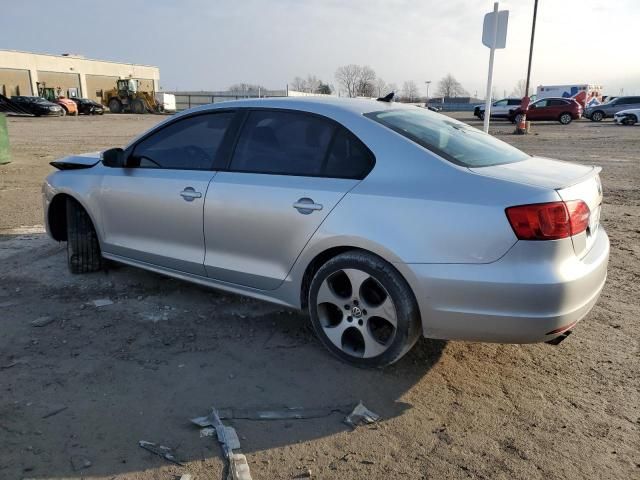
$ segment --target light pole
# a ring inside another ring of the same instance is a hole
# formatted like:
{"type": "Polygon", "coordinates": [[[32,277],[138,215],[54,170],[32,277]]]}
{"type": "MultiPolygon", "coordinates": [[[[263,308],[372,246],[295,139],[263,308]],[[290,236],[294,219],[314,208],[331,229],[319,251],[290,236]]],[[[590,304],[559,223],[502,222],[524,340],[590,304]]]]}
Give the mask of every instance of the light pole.
{"type": "Polygon", "coordinates": [[[429,81],[425,81],[426,87],[427,89],[426,102],[428,105],[429,99],[429,89],[431,82],[431,80],[427,80],[429,81]]]}
{"type": "MultiPolygon", "coordinates": [[[[538,4],[538,0],[534,0],[534,5],[531,34],[529,54],[527,73],[525,89],[526,107],[524,109],[522,121],[526,126],[526,114],[528,109],[529,103],[529,94],[530,80],[532,60],[533,49],[534,43],[537,14],[538,4]]],[[[516,130],[514,131],[518,134],[526,134],[526,128],[520,128],[520,125],[516,125],[516,130]]]]}

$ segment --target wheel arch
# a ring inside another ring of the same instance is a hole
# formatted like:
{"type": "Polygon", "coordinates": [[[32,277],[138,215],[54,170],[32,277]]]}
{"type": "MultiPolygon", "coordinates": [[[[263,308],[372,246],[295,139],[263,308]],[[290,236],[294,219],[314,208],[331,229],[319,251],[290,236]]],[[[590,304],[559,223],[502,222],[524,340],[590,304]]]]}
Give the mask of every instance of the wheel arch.
{"type": "Polygon", "coordinates": [[[82,201],[75,196],[66,192],[60,192],[55,194],[50,201],[47,209],[46,218],[49,233],[54,240],[59,241],[67,241],[67,227],[66,206],[68,201],[75,201],[88,215],[96,232],[99,243],[101,243],[100,233],[94,217],[91,212],[82,201]]]}
{"type": "MultiPolygon", "coordinates": [[[[352,244],[346,244],[342,245],[335,245],[324,249],[315,254],[307,263],[302,276],[299,289],[299,300],[301,309],[306,310],[308,307],[308,298],[309,290],[313,277],[320,267],[333,258],[343,253],[351,251],[357,251],[370,254],[389,264],[394,268],[407,284],[414,299],[420,317],[422,322],[420,302],[416,294],[415,287],[417,280],[412,274],[410,268],[404,268],[405,264],[386,259],[381,253],[365,247],[352,244]]],[[[390,256],[396,257],[392,253],[390,256]]]]}

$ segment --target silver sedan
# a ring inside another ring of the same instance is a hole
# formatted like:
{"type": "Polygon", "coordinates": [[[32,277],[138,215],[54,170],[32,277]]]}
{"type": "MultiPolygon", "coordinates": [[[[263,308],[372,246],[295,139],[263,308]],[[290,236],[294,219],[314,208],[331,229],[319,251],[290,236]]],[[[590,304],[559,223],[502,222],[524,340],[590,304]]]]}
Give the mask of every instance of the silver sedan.
{"type": "Polygon", "coordinates": [[[599,221],[602,199],[599,168],[533,157],[463,123],[425,109],[385,101],[304,98],[235,101],[191,109],[171,117],[123,148],[65,158],[52,163],[58,170],[47,178],[43,188],[46,228],[55,240],[67,242],[69,268],[74,274],[100,270],[105,258],[200,284],[308,311],[319,340],[337,357],[361,366],[384,366],[401,358],[421,336],[440,339],[518,343],[560,340],[592,309],[606,280],[609,240],[599,221]]]}

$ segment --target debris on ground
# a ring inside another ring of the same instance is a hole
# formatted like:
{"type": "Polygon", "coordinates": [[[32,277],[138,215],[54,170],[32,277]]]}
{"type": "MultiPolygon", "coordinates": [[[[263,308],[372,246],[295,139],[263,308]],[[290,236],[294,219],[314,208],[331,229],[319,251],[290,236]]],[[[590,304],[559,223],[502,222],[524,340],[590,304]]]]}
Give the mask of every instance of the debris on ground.
{"type": "MultiPolygon", "coordinates": [[[[323,418],[335,413],[348,413],[353,409],[352,405],[336,406],[315,408],[293,407],[289,407],[269,409],[244,409],[226,408],[218,410],[218,415],[220,419],[267,420],[284,420],[307,419],[323,418]]],[[[201,427],[211,426],[213,421],[211,415],[195,418],[190,421],[201,427]]]]}
{"type": "Polygon", "coordinates": [[[344,423],[345,423],[354,429],[361,425],[374,424],[381,418],[379,415],[373,412],[366,408],[362,402],[360,401],[349,415],[344,419],[344,423]]]}
{"type": "Polygon", "coordinates": [[[52,317],[48,316],[42,316],[30,322],[30,325],[34,327],[43,327],[55,321],[56,320],[52,317]]]}
{"type": "Polygon", "coordinates": [[[71,465],[74,471],[78,471],[81,470],[86,469],[92,466],[92,462],[86,458],[85,457],[77,456],[71,456],[70,461],[71,465]]]}
{"type": "MultiPolygon", "coordinates": [[[[208,416],[195,418],[190,421],[201,427],[213,427],[216,432],[218,440],[222,447],[225,458],[229,461],[227,480],[252,480],[248,463],[244,454],[235,453],[232,451],[240,448],[240,442],[237,433],[234,428],[223,424],[216,409],[214,407],[208,416]]],[[[201,430],[201,437],[207,435],[203,435],[201,430]]]]}
{"type": "Polygon", "coordinates": [[[184,466],[184,464],[177,459],[174,454],[172,449],[168,447],[154,443],[142,440],[139,441],[139,446],[144,449],[161,457],[168,461],[177,465],[184,466]]]}
{"type": "Polygon", "coordinates": [[[114,302],[111,300],[107,298],[108,299],[97,299],[92,301],[93,306],[98,307],[108,306],[113,304],[114,302]]]}
{"type": "Polygon", "coordinates": [[[67,409],[68,409],[68,406],[58,406],[53,408],[41,417],[44,419],[51,417],[58,414],[67,409]]]}
{"type": "Polygon", "coordinates": [[[186,473],[181,476],[179,480],[193,480],[193,476],[190,474],[186,473]]]}
{"type": "Polygon", "coordinates": [[[205,427],[207,428],[202,428],[200,431],[200,436],[201,438],[206,437],[212,437],[217,435],[215,428],[211,427],[205,427]]]}

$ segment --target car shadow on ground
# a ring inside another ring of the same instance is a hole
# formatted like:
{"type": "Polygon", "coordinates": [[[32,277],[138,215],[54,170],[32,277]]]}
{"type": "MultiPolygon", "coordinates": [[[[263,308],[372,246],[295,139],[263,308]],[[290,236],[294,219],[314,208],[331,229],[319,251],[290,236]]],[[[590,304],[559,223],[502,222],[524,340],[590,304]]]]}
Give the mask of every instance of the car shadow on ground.
{"type": "MultiPolygon", "coordinates": [[[[402,399],[440,358],[446,342],[421,340],[401,362],[382,370],[357,369],[334,358],[317,341],[304,314],[277,306],[207,289],[159,275],[124,266],[95,274],[75,276],[67,272],[64,247],[46,240],[43,233],[0,237],[0,300],[3,334],[0,339],[0,444],[5,445],[0,468],[1,478],[58,478],[73,475],[114,475],[162,466],[164,461],[137,447],[140,439],[174,447],[178,457],[186,462],[220,456],[220,450],[211,438],[202,438],[189,418],[208,414],[211,407],[257,409],[284,407],[321,408],[352,406],[361,400],[385,421],[401,415],[412,407],[402,399]],[[95,300],[105,300],[106,306],[96,306],[95,300]]],[[[243,452],[250,453],[330,436],[350,429],[342,421],[345,414],[336,412],[317,419],[277,421],[229,421],[241,435],[243,452]]]]}

